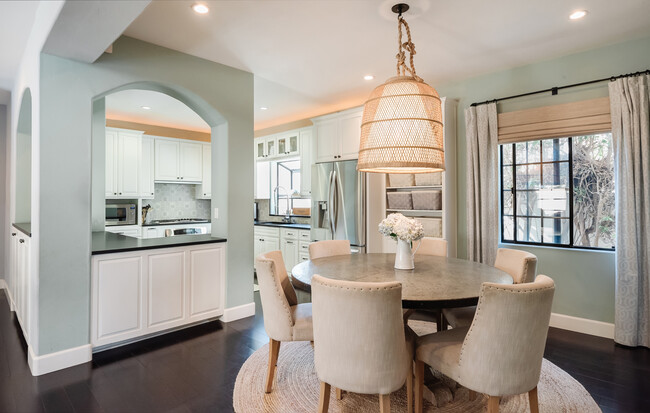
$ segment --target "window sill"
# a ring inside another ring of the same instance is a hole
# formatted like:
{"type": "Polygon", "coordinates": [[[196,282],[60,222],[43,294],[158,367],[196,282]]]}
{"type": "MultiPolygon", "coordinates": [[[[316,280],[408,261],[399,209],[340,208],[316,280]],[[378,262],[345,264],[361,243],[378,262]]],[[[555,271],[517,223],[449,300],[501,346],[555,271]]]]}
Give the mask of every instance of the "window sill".
{"type": "Polygon", "coordinates": [[[557,247],[559,246],[542,245],[526,244],[503,242],[499,242],[498,245],[499,248],[503,247],[510,248],[536,248],[556,250],[567,251],[579,252],[600,253],[613,254],[617,251],[606,249],[596,249],[573,247],[557,247]]]}

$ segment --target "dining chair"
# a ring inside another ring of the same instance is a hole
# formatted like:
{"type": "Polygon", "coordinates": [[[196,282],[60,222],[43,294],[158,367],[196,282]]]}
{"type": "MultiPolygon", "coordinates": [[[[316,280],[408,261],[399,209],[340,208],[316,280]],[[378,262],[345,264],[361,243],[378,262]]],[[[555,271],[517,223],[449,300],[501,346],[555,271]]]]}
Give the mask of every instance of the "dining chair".
{"type": "Polygon", "coordinates": [[[313,341],[312,314],[312,307],[311,303],[298,304],[296,294],[289,279],[281,252],[276,250],[258,256],[256,260],[257,276],[260,289],[260,295],[264,317],[264,324],[266,332],[269,337],[269,361],[265,389],[265,393],[271,393],[281,341],[313,341]]]}
{"type": "MultiPolygon", "coordinates": [[[[498,248],[494,266],[512,276],[514,284],[527,283],[533,282],[535,278],[537,263],[537,258],[534,254],[524,251],[512,249],[498,248]]],[[[447,323],[454,328],[456,328],[470,325],[476,311],[476,306],[463,307],[444,309],[443,312],[444,319],[443,324],[447,323]]]]}
{"type": "Polygon", "coordinates": [[[537,385],[539,381],[543,356],[549,324],[554,290],[554,280],[544,275],[539,275],[534,282],[508,285],[492,283],[483,283],[481,290],[476,314],[470,327],[461,327],[418,337],[416,349],[416,373],[415,394],[416,413],[421,413],[423,406],[423,380],[425,364],[454,380],[472,392],[488,394],[488,413],[495,413],[499,411],[500,396],[528,393],[531,412],[538,413],[537,385]]]}
{"type": "Polygon", "coordinates": [[[416,255],[423,255],[440,256],[447,257],[447,242],[445,239],[433,238],[429,237],[425,237],[420,240],[420,244],[417,248],[416,255]]]}
{"type": "Polygon", "coordinates": [[[347,255],[351,254],[350,244],[349,240],[329,240],[325,241],[319,241],[309,244],[309,252],[310,260],[326,257],[332,256],[343,255],[347,255]]]}
{"type": "Polygon", "coordinates": [[[412,412],[413,404],[412,380],[413,376],[413,351],[416,335],[402,322],[402,288],[400,282],[371,283],[334,280],[315,275],[311,278],[314,330],[314,357],[316,373],[321,383],[320,391],[319,412],[328,412],[331,386],[355,393],[379,395],[380,409],[382,413],[390,411],[390,393],[400,389],[406,380],[407,390],[408,413],[412,412]]]}

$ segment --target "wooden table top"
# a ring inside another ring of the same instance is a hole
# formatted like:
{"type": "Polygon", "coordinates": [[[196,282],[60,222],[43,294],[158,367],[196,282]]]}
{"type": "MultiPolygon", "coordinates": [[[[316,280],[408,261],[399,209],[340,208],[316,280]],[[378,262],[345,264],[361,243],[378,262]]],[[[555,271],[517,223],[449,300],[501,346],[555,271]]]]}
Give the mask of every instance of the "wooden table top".
{"type": "Polygon", "coordinates": [[[513,284],[512,276],[503,271],[488,265],[460,259],[422,255],[415,255],[415,270],[398,270],[394,268],[395,254],[381,253],[355,254],[321,258],[300,263],[292,269],[292,283],[297,288],[309,291],[312,275],[318,274],[324,277],[340,280],[364,282],[376,282],[397,281],[401,282],[403,304],[404,308],[444,308],[476,305],[482,282],[490,282],[504,284],[513,284]]]}

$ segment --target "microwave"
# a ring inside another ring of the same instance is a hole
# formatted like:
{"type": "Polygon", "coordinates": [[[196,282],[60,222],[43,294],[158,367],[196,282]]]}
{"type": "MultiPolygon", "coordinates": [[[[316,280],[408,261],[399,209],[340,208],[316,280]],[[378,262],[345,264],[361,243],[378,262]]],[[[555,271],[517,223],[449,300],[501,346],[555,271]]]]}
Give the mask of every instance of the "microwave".
{"type": "Polygon", "coordinates": [[[106,204],[105,223],[106,226],[129,225],[133,225],[137,224],[136,214],[137,208],[136,204],[129,203],[127,204],[106,204]]]}

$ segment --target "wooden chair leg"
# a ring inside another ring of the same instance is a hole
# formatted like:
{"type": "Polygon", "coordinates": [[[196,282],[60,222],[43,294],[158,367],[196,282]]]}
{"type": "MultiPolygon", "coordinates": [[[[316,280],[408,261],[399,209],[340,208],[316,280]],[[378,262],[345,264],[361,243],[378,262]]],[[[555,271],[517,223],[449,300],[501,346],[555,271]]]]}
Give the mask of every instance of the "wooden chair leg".
{"type": "Polygon", "coordinates": [[[469,390],[469,400],[472,401],[476,400],[477,397],[477,393],[475,391],[471,390],[469,390]]]}
{"type": "Polygon", "coordinates": [[[280,346],[280,341],[270,339],[269,344],[269,358],[267,374],[265,392],[269,393],[271,392],[278,358],[279,354],[280,346]]]}
{"type": "Polygon", "coordinates": [[[391,395],[388,394],[384,395],[379,395],[380,409],[380,413],[390,413],[390,396],[391,395]]]}
{"type": "Polygon", "coordinates": [[[423,398],[424,376],[424,362],[416,359],[415,378],[415,413],[422,413],[423,409],[423,398]]]}
{"type": "Polygon", "coordinates": [[[488,407],[487,412],[490,413],[498,413],[499,411],[500,396],[489,396],[488,403],[488,407]]]}
{"type": "Polygon", "coordinates": [[[409,369],[408,368],[406,385],[407,389],[407,413],[413,413],[413,367],[413,363],[409,363],[410,368],[409,369]]]}
{"type": "Polygon", "coordinates": [[[318,412],[321,413],[326,413],[329,407],[330,391],[331,389],[330,384],[323,382],[320,383],[319,407],[318,412]]]}
{"type": "Polygon", "coordinates": [[[408,322],[409,317],[413,314],[415,310],[411,309],[408,309],[403,312],[403,316],[404,324],[406,325],[408,322]]]}
{"type": "Polygon", "coordinates": [[[336,392],[336,397],[338,400],[342,400],[343,396],[343,392],[339,387],[335,388],[336,392]]]}
{"type": "Polygon", "coordinates": [[[530,407],[531,413],[539,413],[537,387],[534,388],[528,392],[529,400],[530,407]]]}

